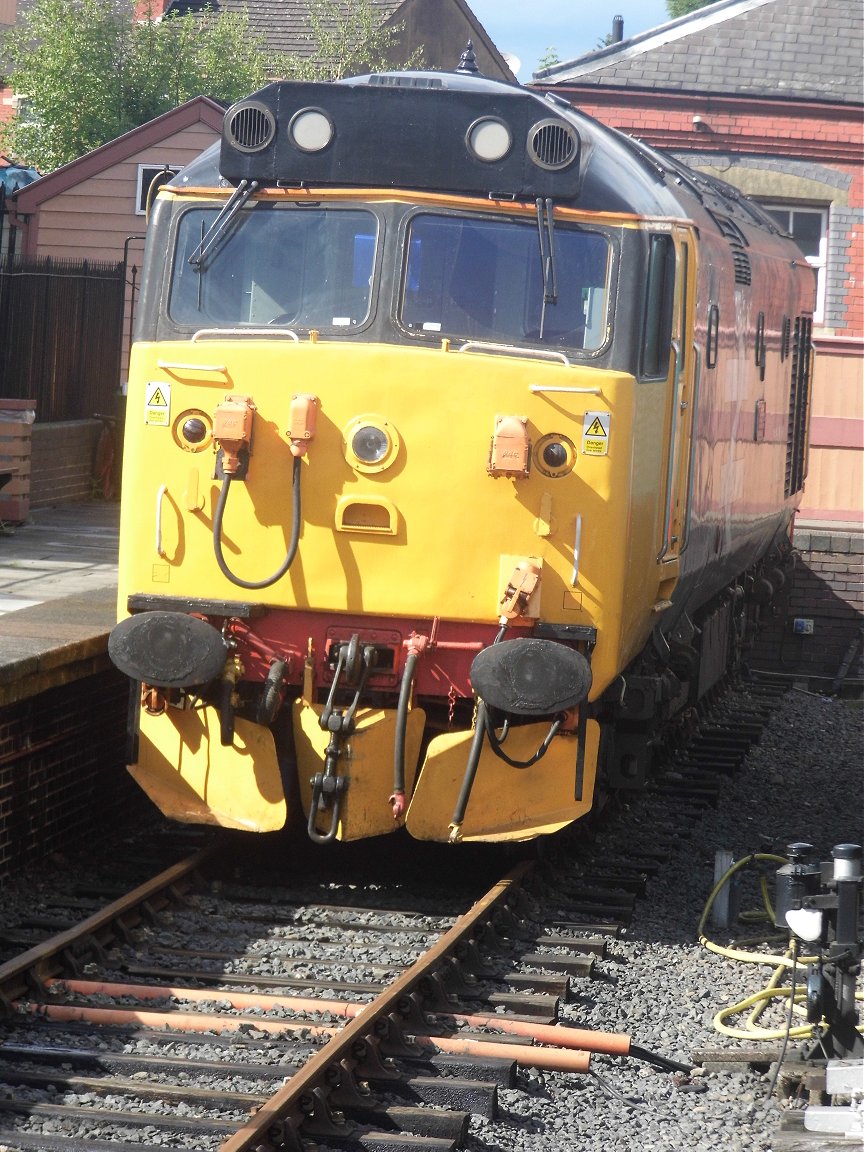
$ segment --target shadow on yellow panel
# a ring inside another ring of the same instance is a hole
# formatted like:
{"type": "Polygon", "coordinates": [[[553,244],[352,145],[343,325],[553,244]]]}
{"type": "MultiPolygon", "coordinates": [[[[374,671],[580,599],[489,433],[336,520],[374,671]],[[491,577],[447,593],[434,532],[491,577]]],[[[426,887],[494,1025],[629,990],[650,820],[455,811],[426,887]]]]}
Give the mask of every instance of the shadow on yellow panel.
{"type": "MultiPolygon", "coordinates": [[[[337,825],[336,839],[344,841],[386,834],[401,827],[402,821],[394,821],[388,797],[393,793],[393,766],[398,714],[392,709],[358,708],[355,717],[355,731],[342,743],[342,752],[337,763],[337,775],[349,778],[337,825]]],[[[322,707],[300,700],[294,703],[293,722],[301,799],[307,819],[312,798],[310,778],[324,770],[326,748],[330,740],[330,733],[322,730],[319,723],[322,707]]],[[[419,756],[426,715],[422,709],[414,708],[408,713],[405,737],[405,793],[410,796],[419,756]]],[[[316,828],[324,834],[329,830],[333,810],[325,808],[316,816],[316,828]]]]}
{"type": "MultiPolygon", "coordinates": [[[[574,736],[556,736],[544,756],[532,767],[518,770],[496,756],[485,742],[461,831],[462,841],[521,840],[552,833],[587,814],[592,808],[599,740],[599,725],[590,719],[586,725],[584,759],[580,798],[576,798],[578,739],[574,736]]],[[[430,744],[406,820],[409,833],[417,839],[447,841],[449,827],[465,773],[473,731],[437,736],[430,744]]],[[[517,760],[528,760],[549,732],[547,722],[511,729],[504,748],[509,756],[517,760]]]]}
{"type": "Polygon", "coordinates": [[[259,832],[276,831],[285,825],[287,809],[273,736],[269,729],[237,717],[233,745],[222,746],[218,712],[207,707],[190,711],[171,709],[158,717],[142,712],[138,763],[129,766],[129,772],[165,816],[175,820],[259,832]]]}

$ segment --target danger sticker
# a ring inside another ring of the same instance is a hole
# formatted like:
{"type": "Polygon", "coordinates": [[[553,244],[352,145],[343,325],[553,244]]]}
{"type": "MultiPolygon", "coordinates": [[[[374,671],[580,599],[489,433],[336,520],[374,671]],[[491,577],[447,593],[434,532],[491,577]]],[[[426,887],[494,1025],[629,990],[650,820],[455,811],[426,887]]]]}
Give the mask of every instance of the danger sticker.
{"type": "Polygon", "coordinates": [[[586,412],[583,419],[582,448],[582,454],[599,456],[608,454],[609,437],[611,418],[609,412],[586,412]]]}
{"type": "Polygon", "coordinates": [[[145,425],[168,426],[170,417],[170,384],[162,382],[151,382],[146,385],[145,408],[145,425]]]}

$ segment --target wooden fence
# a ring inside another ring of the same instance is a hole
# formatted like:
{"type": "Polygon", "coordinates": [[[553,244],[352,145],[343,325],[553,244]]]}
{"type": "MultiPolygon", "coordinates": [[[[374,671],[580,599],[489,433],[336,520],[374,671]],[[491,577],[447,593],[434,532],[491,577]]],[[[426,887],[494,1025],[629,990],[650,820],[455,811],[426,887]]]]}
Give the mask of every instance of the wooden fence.
{"type": "Polygon", "coordinates": [[[124,275],[123,264],[38,257],[15,256],[0,263],[0,397],[34,400],[38,421],[86,420],[96,412],[112,412],[119,385],[123,318],[124,275]]]}

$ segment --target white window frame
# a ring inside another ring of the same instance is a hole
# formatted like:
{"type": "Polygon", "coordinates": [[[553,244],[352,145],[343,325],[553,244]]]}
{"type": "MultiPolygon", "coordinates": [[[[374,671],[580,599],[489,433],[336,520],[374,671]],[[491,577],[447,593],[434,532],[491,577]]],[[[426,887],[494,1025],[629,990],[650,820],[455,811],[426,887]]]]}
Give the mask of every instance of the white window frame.
{"type": "Polygon", "coordinates": [[[818,254],[804,257],[817,273],[817,295],[814,319],[815,324],[823,324],[825,311],[829,218],[829,207],[800,201],[760,201],[761,207],[770,212],[783,212],[788,214],[787,230],[791,233],[792,213],[799,212],[818,214],[821,218],[821,231],[818,254]]]}
{"type": "Polygon", "coordinates": [[[167,164],[149,163],[151,164],[139,164],[137,168],[137,176],[135,205],[135,214],[141,216],[146,215],[146,197],[153,179],[167,168],[173,177],[182,170],[182,166],[167,164]],[[145,173],[150,175],[145,187],[145,173]]]}

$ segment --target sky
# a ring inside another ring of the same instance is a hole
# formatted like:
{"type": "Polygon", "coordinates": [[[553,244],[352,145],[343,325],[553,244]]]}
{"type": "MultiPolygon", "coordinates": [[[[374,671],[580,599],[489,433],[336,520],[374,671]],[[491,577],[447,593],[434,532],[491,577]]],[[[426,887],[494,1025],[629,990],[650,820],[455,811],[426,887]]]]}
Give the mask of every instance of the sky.
{"type": "Polygon", "coordinates": [[[538,69],[540,59],[551,46],[562,62],[596,49],[604,37],[612,31],[612,22],[615,14],[624,17],[624,38],[650,29],[669,20],[665,0],[609,0],[608,4],[589,0],[467,0],[468,5],[486,30],[500,52],[509,56],[515,55],[522,62],[516,77],[525,84],[530,81],[532,73],[538,69]]]}

